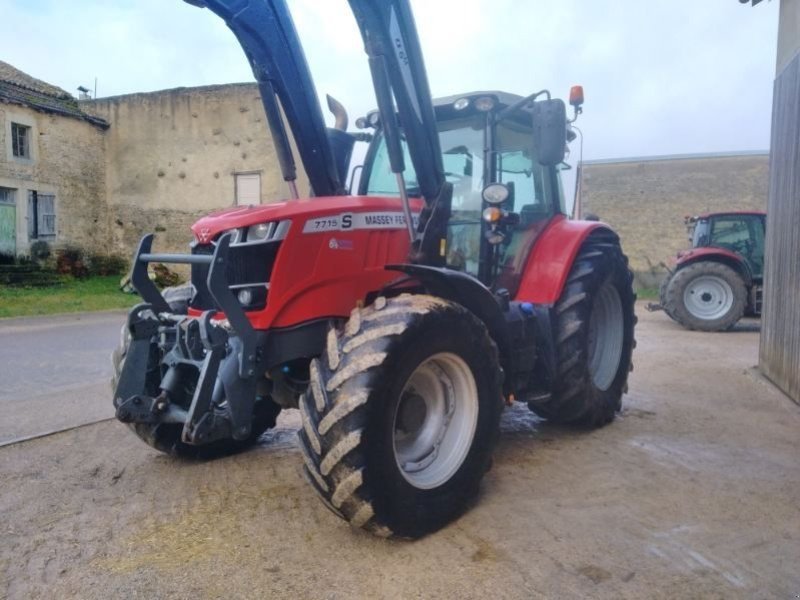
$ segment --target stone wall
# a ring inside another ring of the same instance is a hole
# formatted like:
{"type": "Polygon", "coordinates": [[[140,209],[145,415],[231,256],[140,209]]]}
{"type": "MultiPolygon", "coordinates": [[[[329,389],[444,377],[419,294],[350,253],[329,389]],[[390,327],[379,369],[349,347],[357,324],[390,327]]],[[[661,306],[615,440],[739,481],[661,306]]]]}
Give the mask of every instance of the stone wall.
{"type": "Polygon", "coordinates": [[[689,244],[683,220],[684,216],[726,210],[766,210],[768,186],[769,158],[767,154],[689,157],[676,159],[647,159],[585,162],[583,170],[583,213],[592,212],[613,227],[621,236],[624,250],[629,257],[640,284],[649,287],[656,285],[664,270],[658,265],[674,256],[676,252],[689,244]]]}
{"type": "MultiPolygon", "coordinates": [[[[111,124],[106,136],[107,196],[111,248],[115,251],[129,255],[142,234],[155,231],[157,235],[155,246],[161,250],[186,251],[190,235],[189,226],[199,217],[213,210],[233,206],[235,202],[235,174],[257,172],[261,174],[261,203],[287,199],[288,190],[280,175],[258,90],[256,84],[233,84],[195,88],[185,88],[105,98],[81,103],[81,108],[106,120],[111,124]]],[[[301,195],[307,193],[307,183],[300,182],[301,195]]]]}
{"type": "Polygon", "coordinates": [[[104,130],[83,120],[39,112],[23,106],[0,103],[0,187],[15,189],[17,230],[16,254],[25,254],[29,248],[28,231],[28,190],[55,195],[56,215],[56,238],[51,242],[54,246],[75,245],[92,252],[105,251],[108,238],[108,215],[105,202],[106,188],[105,175],[104,130]],[[10,136],[12,122],[30,127],[31,159],[27,160],[13,157],[10,136]]]}

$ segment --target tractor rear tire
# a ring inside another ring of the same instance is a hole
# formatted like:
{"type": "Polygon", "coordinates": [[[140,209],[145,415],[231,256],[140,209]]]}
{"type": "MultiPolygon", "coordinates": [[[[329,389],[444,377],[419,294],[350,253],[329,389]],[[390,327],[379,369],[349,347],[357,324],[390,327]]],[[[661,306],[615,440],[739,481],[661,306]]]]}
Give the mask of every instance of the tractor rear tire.
{"type": "Polygon", "coordinates": [[[730,267],[714,261],[700,261],[682,268],[675,273],[667,286],[665,307],[669,307],[667,313],[687,329],[713,332],[727,330],[734,326],[744,315],[748,303],[745,283],[740,275],[730,267]]]}
{"type": "Polygon", "coordinates": [[[662,309],[670,318],[677,322],[677,319],[673,311],[667,302],[667,289],[674,273],[669,273],[662,279],[659,288],[659,301],[662,309]]]}
{"type": "MultiPolygon", "coordinates": [[[[244,450],[253,445],[264,432],[274,426],[281,407],[269,399],[263,399],[255,403],[251,434],[246,440],[220,440],[204,445],[194,446],[181,441],[183,425],[174,423],[158,424],[127,423],[128,427],[149,446],[168,455],[191,459],[210,459],[233,454],[244,450]]],[[[191,284],[186,284],[163,289],[162,294],[175,314],[186,314],[192,293],[191,284]]],[[[127,325],[123,325],[118,346],[111,355],[113,370],[111,385],[112,392],[115,390],[124,362],[130,342],[130,335],[127,325]]],[[[157,376],[159,357],[152,353],[150,369],[157,376]]],[[[158,382],[154,380],[150,385],[157,386],[158,382]]]]}
{"type": "Polygon", "coordinates": [[[585,242],[574,262],[561,296],[554,308],[557,363],[557,373],[552,395],[543,402],[529,405],[533,411],[553,422],[596,428],[611,422],[621,407],[622,395],[627,392],[627,379],[632,367],[632,351],[635,346],[634,327],[637,319],[634,312],[635,294],[632,287],[633,276],[617,239],[596,236],[585,242]]]}
{"type": "Polygon", "coordinates": [[[302,423],[299,439],[305,464],[304,473],[327,507],[350,524],[383,537],[394,536],[416,538],[436,530],[460,515],[477,495],[481,479],[489,467],[503,406],[498,351],[484,324],[462,306],[433,296],[404,294],[391,300],[381,297],[365,309],[355,308],[344,328],[330,328],[324,354],[311,362],[309,389],[300,399],[302,423]]]}

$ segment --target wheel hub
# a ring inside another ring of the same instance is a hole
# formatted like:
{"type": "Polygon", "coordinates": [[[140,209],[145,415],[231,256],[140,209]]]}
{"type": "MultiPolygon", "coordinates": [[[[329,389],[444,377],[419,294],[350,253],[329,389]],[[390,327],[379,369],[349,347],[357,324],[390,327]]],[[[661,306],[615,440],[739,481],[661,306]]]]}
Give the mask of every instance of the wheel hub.
{"type": "Polygon", "coordinates": [[[412,391],[404,392],[398,412],[396,430],[399,436],[405,438],[412,436],[418,433],[424,423],[427,412],[427,409],[424,398],[412,391]]]}
{"type": "Polygon", "coordinates": [[[413,486],[422,489],[435,488],[449,480],[459,468],[468,454],[476,428],[478,412],[478,395],[475,381],[470,369],[463,359],[452,353],[441,353],[430,357],[421,363],[410,376],[402,393],[394,417],[393,444],[396,461],[402,475],[413,486]]]}
{"type": "Polygon", "coordinates": [[[702,275],[691,281],[685,289],[683,296],[684,305],[689,313],[696,318],[704,320],[716,320],[725,316],[732,308],[734,301],[733,291],[729,283],[720,277],[713,275],[702,275]]]}

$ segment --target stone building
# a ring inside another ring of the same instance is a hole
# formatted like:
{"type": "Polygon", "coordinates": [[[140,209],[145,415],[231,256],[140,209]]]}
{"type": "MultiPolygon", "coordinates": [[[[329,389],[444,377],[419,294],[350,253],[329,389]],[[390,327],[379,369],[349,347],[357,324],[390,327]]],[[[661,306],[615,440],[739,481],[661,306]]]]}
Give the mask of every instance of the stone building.
{"type": "MultiPolygon", "coordinates": [[[[0,66],[0,254],[25,255],[34,241],[43,240],[55,247],[70,245],[92,252],[130,256],[143,233],[156,232],[158,249],[184,252],[191,235],[189,227],[198,217],[216,209],[286,199],[288,191],[280,175],[256,84],[237,84],[177,89],[79,101],[63,90],[25,74],[4,62],[0,66]]],[[[301,194],[308,191],[307,181],[300,172],[298,184],[301,194]]]]}
{"type": "Polygon", "coordinates": [[[664,273],[661,261],[665,262],[679,250],[687,247],[689,243],[683,216],[723,210],[766,210],[769,181],[769,153],[756,153],[731,153],[653,157],[588,161],[583,162],[582,197],[583,214],[594,213],[619,233],[640,287],[656,287],[664,273]]]}
{"type": "MultiPolygon", "coordinates": [[[[104,98],[80,103],[81,108],[107,121],[110,126],[105,135],[106,201],[110,217],[108,242],[114,251],[127,255],[145,232],[157,232],[156,245],[162,249],[185,251],[190,237],[189,227],[197,218],[214,210],[231,206],[263,203],[286,199],[289,190],[280,176],[257,85],[253,83],[176,89],[104,98]]],[[[301,193],[307,193],[307,183],[298,182],[301,193]]]]}
{"type": "Polygon", "coordinates": [[[76,99],[61,89],[29,76],[0,60],[0,254],[27,254],[31,243],[39,240],[54,244],[71,242],[93,251],[103,248],[107,237],[107,216],[105,198],[105,134],[109,123],[81,110],[76,99]]]}

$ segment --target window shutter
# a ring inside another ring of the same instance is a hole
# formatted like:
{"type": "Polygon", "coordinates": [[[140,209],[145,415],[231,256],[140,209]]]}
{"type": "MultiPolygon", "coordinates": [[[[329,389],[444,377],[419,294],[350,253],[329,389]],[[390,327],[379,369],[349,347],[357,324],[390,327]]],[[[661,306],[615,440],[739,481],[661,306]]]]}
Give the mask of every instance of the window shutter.
{"type": "Polygon", "coordinates": [[[236,205],[256,205],[260,204],[260,174],[256,173],[240,174],[235,175],[236,195],[236,205]]]}
{"type": "Polygon", "coordinates": [[[28,239],[34,239],[37,237],[37,228],[36,191],[32,190],[28,190],[27,211],[27,221],[28,239]]]}
{"type": "Polygon", "coordinates": [[[38,232],[40,237],[45,236],[55,236],[56,232],[55,195],[49,194],[38,194],[38,232]]]}

